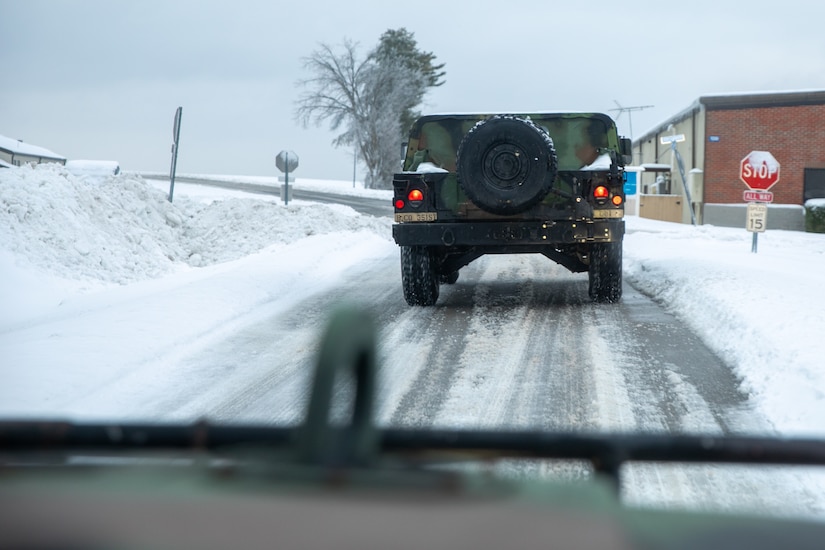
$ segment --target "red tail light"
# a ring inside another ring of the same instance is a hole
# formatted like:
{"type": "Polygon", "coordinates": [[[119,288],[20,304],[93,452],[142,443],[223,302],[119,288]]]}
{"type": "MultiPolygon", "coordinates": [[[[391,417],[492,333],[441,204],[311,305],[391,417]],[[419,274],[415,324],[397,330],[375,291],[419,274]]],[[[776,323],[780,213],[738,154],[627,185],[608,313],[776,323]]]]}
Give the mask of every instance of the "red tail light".
{"type": "Polygon", "coordinates": [[[398,209],[402,209],[405,205],[403,199],[396,199],[395,204],[395,208],[398,209]]]}
{"type": "Polygon", "coordinates": [[[607,199],[609,195],[609,191],[607,187],[599,185],[595,188],[593,192],[594,198],[599,199],[607,199]]]}
{"type": "Polygon", "coordinates": [[[422,201],[424,197],[422,191],[418,189],[411,189],[408,194],[408,199],[410,203],[418,203],[422,201]]]}

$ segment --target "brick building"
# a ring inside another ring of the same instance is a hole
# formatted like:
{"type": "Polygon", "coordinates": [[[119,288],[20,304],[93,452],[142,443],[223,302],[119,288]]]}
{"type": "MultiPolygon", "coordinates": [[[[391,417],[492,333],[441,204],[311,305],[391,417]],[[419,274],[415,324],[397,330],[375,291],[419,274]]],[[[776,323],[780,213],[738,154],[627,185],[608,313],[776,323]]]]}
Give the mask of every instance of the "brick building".
{"type": "Polygon", "coordinates": [[[825,91],[793,91],[782,92],[702,96],[686,109],[633,142],[634,162],[653,169],[642,173],[640,181],[640,215],[645,215],[644,205],[656,203],[675,205],[670,214],[650,210],[648,217],[691,223],[691,209],[698,223],[744,227],[744,192],[748,188],[739,178],[741,160],[752,151],[769,151],[780,164],[780,179],[770,190],[774,195],[768,218],[769,228],[802,229],[804,222],[804,204],[807,199],[825,197],[825,91]],[[685,176],[684,184],[678,165],[678,155],[682,160],[685,176]],[[668,141],[675,141],[676,154],[668,141]],[[687,201],[685,187],[691,200],[687,201]]]}

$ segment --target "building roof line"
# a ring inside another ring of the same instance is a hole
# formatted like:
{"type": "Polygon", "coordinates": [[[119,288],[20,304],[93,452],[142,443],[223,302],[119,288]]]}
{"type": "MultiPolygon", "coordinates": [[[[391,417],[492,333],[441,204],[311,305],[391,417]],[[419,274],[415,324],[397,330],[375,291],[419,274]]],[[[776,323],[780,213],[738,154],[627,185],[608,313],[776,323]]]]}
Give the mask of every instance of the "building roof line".
{"type": "Polygon", "coordinates": [[[726,110],[756,108],[768,108],[825,104],[825,90],[799,90],[797,91],[771,92],[752,92],[717,94],[709,94],[701,96],[689,106],[645,133],[640,137],[633,140],[634,145],[651,139],[667,130],[670,125],[678,123],[692,116],[703,107],[708,110],[726,110]]]}
{"type": "Polygon", "coordinates": [[[17,140],[0,135],[0,150],[8,153],[12,155],[21,155],[30,157],[51,159],[56,160],[61,160],[65,161],[66,157],[55,153],[45,148],[26,143],[21,140],[17,140]]]}

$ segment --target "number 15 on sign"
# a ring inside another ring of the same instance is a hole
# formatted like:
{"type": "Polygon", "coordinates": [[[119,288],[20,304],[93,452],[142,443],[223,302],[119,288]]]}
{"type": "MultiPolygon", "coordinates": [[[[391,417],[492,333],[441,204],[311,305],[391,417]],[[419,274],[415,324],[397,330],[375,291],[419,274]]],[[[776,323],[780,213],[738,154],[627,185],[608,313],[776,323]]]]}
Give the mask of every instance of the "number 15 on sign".
{"type": "Polygon", "coordinates": [[[759,203],[750,203],[747,205],[746,228],[747,230],[753,233],[752,246],[752,252],[756,254],[757,250],[758,233],[764,232],[767,224],[767,213],[768,209],[767,205],[759,203]]]}
{"type": "Polygon", "coordinates": [[[764,232],[766,225],[768,207],[764,204],[754,203],[749,203],[747,206],[747,222],[746,229],[751,232],[764,232]]]}

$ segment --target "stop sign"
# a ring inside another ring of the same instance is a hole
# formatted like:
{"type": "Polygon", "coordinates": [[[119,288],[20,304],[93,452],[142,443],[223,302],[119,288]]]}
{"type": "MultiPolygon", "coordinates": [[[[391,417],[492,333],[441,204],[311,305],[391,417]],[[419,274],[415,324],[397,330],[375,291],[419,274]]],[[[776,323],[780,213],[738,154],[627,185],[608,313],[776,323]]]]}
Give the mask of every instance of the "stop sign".
{"type": "Polygon", "coordinates": [[[780,165],[770,152],[764,151],[753,151],[743,158],[740,164],[740,178],[750,189],[766,191],[779,181],[780,171],[780,165]]]}
{"type": "Polygon", "coordinates": [[[297,155],[292,151],[282,150],[276,157],[276,167],[282,172],[292,172],[298,167],[299,159],[297,155]]]}

